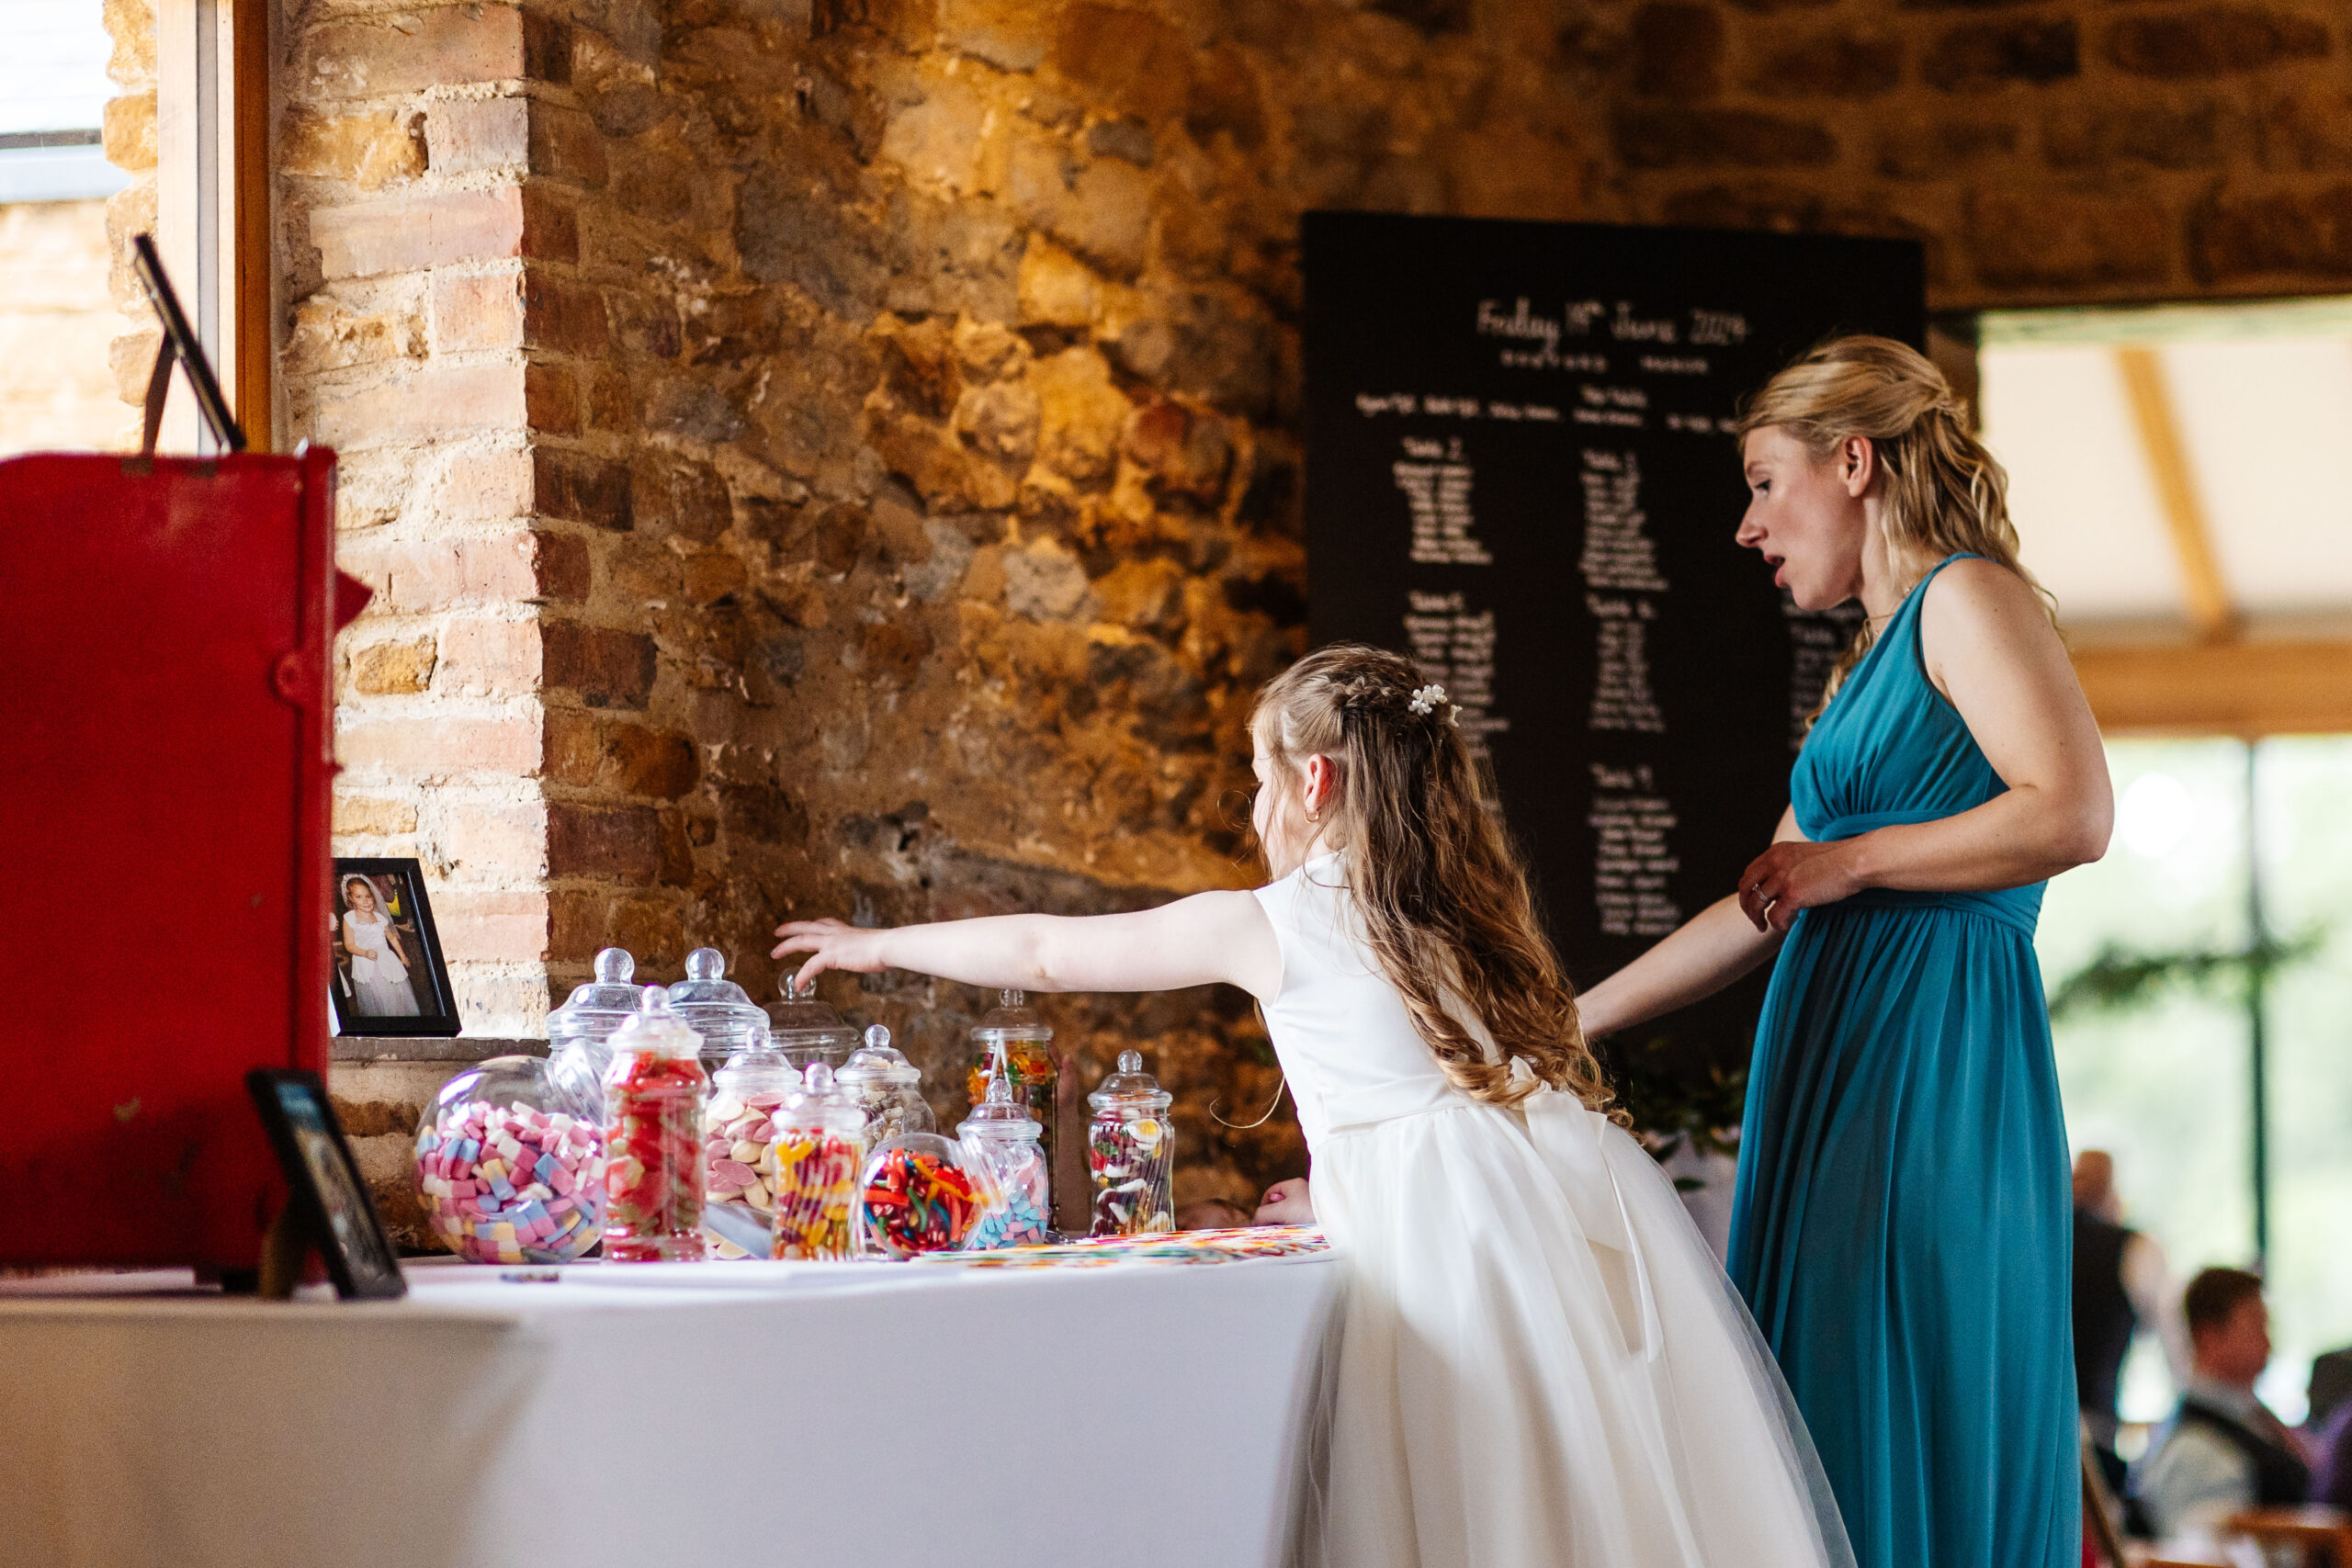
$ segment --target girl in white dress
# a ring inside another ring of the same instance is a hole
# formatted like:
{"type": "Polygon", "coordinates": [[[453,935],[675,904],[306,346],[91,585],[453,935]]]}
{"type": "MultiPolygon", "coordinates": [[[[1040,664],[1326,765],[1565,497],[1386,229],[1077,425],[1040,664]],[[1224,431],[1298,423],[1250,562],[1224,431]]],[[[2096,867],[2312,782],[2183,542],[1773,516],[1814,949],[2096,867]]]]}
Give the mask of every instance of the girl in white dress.
{"type": "Polygon", "coordinates": [[[420,1008],[409,981],[409,972],[390,919],[380,909],[373,884],[361,875],[347,876],[343,886],[346,908],[343,918],[344,944],[351,956],[351,971],[360,1013],[374,1016],[420,1016],[420,1008]]]}
{"type": "Polygon", "coordinates": [[[1350,1287],[1328,1417],[1328,1462],[1303,1524],[1298,1558],[1311,1568],[1785,1568],[1852,1562],[1826,1482],[1762,1342],[1663,1172],[1604,1110],[1608,1091],[1579,1032],[1573,999],[1443,695],[1395,654],[1345,644],[1315,652],[1268,685],[1254,714],[1255,828],[1274,881],[1253,893],[1209,892],[1148,911],[1091,918],[999,917],[881,931],[823,920],[784,924],[775,953],[809,953],[800,975],[900,967],[986,987],[1144,991],[1229,982],[1259,998],[1313,1158],[1312,1206],[1350,1266],[1350,1287]]]}

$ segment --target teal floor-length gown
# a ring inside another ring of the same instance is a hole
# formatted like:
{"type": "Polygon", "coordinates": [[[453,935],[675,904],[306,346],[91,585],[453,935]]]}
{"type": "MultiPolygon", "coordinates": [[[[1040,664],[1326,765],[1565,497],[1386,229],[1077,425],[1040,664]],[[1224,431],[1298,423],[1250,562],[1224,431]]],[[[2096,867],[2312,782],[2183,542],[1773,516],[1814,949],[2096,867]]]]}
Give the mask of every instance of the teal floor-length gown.
{"type": "MultiPolygon", "coordinates": [[[[2070,1318],[2070,1190],[2066,1147],[2044,995],[2031,943],[2042,885],[1986,894],[1873,890],[1800,914],[1778,956],[1756,1042],[1738,1166],[1729,1269],[1780,1361],[1838,1500],[1860,1568],[2057,1568],[2080,1562],[2079,1484],[2070,1318]]],[[[1942,563],[1914,588],[1813,728],[1792,772],[1797,825],[1815,842],[1957,815],[2006,790],[1957,712],[1927,678],[1919,649],[1919,606],[1942,563]]]]}

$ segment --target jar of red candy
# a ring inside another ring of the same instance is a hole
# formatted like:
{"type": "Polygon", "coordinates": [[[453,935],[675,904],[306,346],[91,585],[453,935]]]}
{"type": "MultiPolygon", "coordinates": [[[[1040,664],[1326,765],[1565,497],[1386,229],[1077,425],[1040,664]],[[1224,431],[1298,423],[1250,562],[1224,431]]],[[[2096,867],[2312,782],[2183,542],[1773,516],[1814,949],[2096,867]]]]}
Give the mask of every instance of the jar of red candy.
{"type": "Polygon", "coordinates": [[[718,949],[706,947],[694,950],[685,960],[685,978],[667,988],[669,998],[676,1016],[701,1038],[700,1056],[707,1070],[714,1075],[737,1052],[768,1044],[769,1017],[739,985],[725,978],[725,958],[718,949]]]}
{"type": "Polygon", "coordinates": [[[890,1043],[890,1031],[878,1023],[865,1030],[865,1043],[834,1075],[835,1080],[854,1098],[865,1118],[865,1136],[868,1147],[878,1147],[884,1141],[910,1133],[936,1131],[936,1121],[920,1089],[921,1071],[890,1043]]]}
{"type": "Polygon", "coordinates": [[[1172,1181],[1174,1134],[1166,1114],[1173,1098],[1142,1069],[1141,1055],[1130,1049],[1120,1054],[1117,1071],[1105,1077],[1087,1100],[1093,1111],[1089,1130],[1088,1160],[1092,1185],[1091,1235],[1125,1235],[1174,1231],[1172,1181]]]}
{"type": "MultiPolygon", "coordinates": [[[[737,1203],[756,1212],[757,1224],[764,1230],[775,1205],[768,1151],[775,1136],[775,1116],[788,1095],[802,1089],[801,1075],[771,1048],[759,1046],[739,1052],[715,1075],[703,1122],[706,1202],[737,1203]]],[[[738,1259],[753,1254],[728,1240],[713,1238],[710,1248],[714,1256],[738,1259]]]]}
{"type": "Polygon", "coordinates": [[[912,1133],[887,1141],[868,1157],[861,1181],[858,1224],[862,1247],[870,1254],[894,1259],[961,1248],[978,1219],[978,1200],[957,1143],[933,1133],[912,1133]]]}
{"type": "Polygon", "coordinates": [[[1012,1100],[1012,1086],[1001,1072],[990,1074],[985,1097],[957,1130],[967,1168],[981,1202],[981,1214],[964,1243],[966,1250],[981,1250],[1046,1242],[1049,1235],[1049,1170],[1040,1141],[1041,1125],[1012,1100]]]}
{"type": "Polygon", "coordinates": [[[775,1136],[768,1152],[766,1170],[773,1195],[772,1256],[778,1258],[840,1260],[854,1255],[854,1224],[864,1154],[863,1117],[851,1097],[834,1086],[831,1068],[820,1061],[807,1067],[801,1090],[787,1095],[775,1115],[775,1136]]]}
{"type": "Polygon", "coordinates": [[[555,1079],[546,1060],[520,1055],[493,1058],[458,1075],[442,1087],[421,1118],[415,1142],[416,1181],[435,1233],[458,1256],[475,1262],[547,1264],[574,1261],[597,1245],[604,1221],[604,1139],[594,1115],[555,1079]]]}
{"type": "MultiPolygon", "coordinates": [[[[972,1048],[967,1077],[967,1101],[976,1108],[986,1101],[989,1077],[1000,1061],[1014,1103],[1041,1125],[1040,1142],[1048,1172],[1052,1171],[1057,1145],[1057,1091],[1059,1060],[1051,1044],[1055,1033],[1019,989],[1002,990],[999,1005],[982,1016],[971,1032],[972,1048]]],[[[1059,1224],[1049,1211],[1048,1224],[1059,1224]]]]}
{"type": "Polygon", "coordinates": [[[612,1058],[605,1078],[606,1167],[605,1258],[614,1262],[670,1261],[701,1258],[705,1248],[700,1228],[703,1207],[702,1120],[709,1081],[697,1057],[700,1039],[674,1015],[663,988],[649,986],[642,990],[639,1013],[610,1038],[612,1058]]]}
{"type": "Polygon", "coordinates": [[[831,1006],[814,997],[813,987],[799,987],[797,971],[787,973],[781,983],[782,1001],[769,1009],[771,1043],[795,1066],[804,1070],[814,1062],[838,1070],[858,1043],[858,1036],[831,1006]]]}
{"type": "Polygon", "coordinates": [[[557,1082],[588,1108],[600,1127],[602,1122],[603,1076],[609,1062],[608,1038],[637,1013],[639,989],[632,981],[634,960],[626,950],[608,946],[594,956],[594,979],[574,988],[566,1002],[548,1016],[548,1032],[550,1048],[550,1068],[557,1082]]]}

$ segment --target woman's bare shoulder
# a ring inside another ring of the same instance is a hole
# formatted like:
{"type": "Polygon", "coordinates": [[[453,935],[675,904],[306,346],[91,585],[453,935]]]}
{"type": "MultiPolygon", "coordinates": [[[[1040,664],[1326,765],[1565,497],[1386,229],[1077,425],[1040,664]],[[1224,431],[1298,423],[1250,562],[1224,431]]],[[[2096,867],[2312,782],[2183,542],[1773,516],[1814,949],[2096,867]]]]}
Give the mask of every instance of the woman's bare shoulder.
{"type": "Polygon", "coordinates": [[[1936,575],[1926,590],[1920,611],[1924,627],[1932,636],[1940,631],[1963,637],[2012,635],[2023,626],[2048,632],[2052,625],[2048,604],[2039,590],[2018,571],[1981,557],[1955,559],[1936,575]]]}

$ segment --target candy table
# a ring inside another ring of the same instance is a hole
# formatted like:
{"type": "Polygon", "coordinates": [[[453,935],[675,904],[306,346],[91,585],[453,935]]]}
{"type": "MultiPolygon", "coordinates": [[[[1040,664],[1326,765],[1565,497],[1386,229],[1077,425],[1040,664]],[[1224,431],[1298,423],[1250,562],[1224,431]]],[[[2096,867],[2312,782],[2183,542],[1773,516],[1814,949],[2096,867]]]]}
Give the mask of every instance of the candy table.
{"type": "Polygon", "coordinates": [[[477,1266],[412,1264],[410,1298],[388,1304],[174,1298],[0,1300],[0,1565],[342,1568],[603,1568],[737,1563],[1242,1565],[1281,1562],[1344,1265],[1328,1254],[1181,1267],[1144,1262],[1038,1271],[912,1265],[788,1263],[571,1265],[539,1283],[477,1266]]]}

